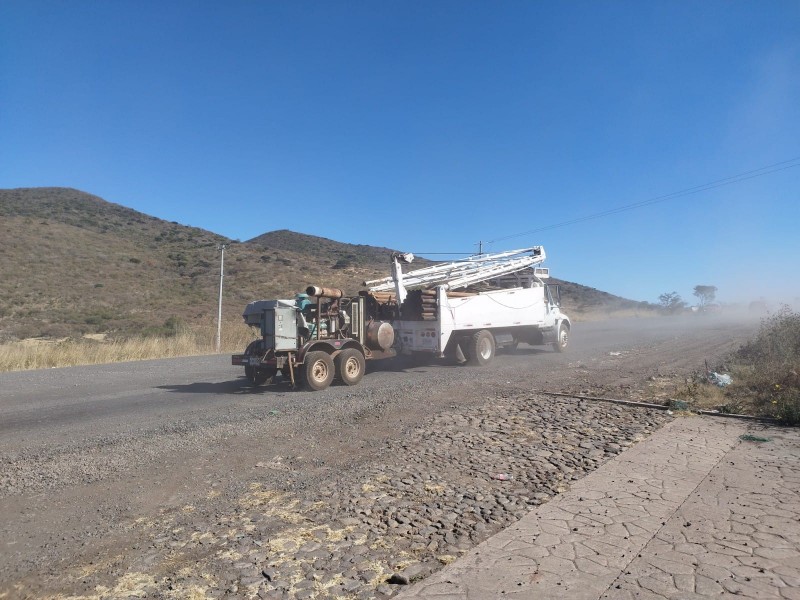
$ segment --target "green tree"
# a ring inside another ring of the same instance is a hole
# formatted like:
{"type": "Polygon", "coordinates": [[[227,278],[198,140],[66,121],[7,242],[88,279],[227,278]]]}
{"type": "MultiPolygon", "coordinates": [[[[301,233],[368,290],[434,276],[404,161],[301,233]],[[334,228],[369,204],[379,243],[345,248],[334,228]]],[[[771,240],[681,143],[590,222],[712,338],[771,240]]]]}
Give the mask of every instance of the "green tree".
{"type": "Polygon", "coordinates": [[[673,292],[661,294],[659,297],[659,302],[664,312],[673,313],[681,311],[686,306],[686,302],[681,299],[680,295],[674,291],[673,292]]]}
{"type": "Polygon", "coordinates": [[[694,287],[693,295],[698,298],[700,306],[702,307],[714,302],[717,289],[719,289],[715,286],[707,285],[698,285],[694,287]]]}

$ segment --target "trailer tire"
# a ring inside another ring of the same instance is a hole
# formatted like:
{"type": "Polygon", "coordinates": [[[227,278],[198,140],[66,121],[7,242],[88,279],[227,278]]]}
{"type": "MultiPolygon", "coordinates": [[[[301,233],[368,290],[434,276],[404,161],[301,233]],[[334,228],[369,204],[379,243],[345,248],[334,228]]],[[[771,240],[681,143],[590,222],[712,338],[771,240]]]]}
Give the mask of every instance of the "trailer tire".
{"type": "Polygon", "coordinates": [[[354,348],[347,348],[343,350],[334,358],[335,372],[338,378],[345,384],[349,386],[358,384],[364,376],[366,364],[363,354],[354,348]]]}
{"type": "Polygon", "coordinates": [[[303,387],[310,391],[320,391],[329,387],[333,380],[335,372],[332,358],[327,352],[321,351],[313,351],[307,353],[300,371],[301,380],[303,387]]]}
{"type": "Polygon", "coordinates": [[[553,344],[553,348],[555,352],[561,353],[565,352],[568,346],[569,340],[569,326],[562,323],[559,323],[556,336],[556,340],[553,344]]]}
{"type": "MultiPolygon", "coordinates": [[[[261,369],[251,365],[245,365],[245,375],[249,382],[254,386],[259,386],[271,381],[277,371],[273,369],[261,369]]],[[[262,347],[262,340],[255,340],[246,347],[245,356],[263,356],[265,352],[262,347]]]]}
{"type": "Polygon", "coordinates": [[[496,350],[496,345],[494,337],[490,331],[486,330],[479,330],[473,334],[467,343],[468,348],[467,357],[468,364],[475,366],[483,366],[487,365],[493,360],[496,350]]]}

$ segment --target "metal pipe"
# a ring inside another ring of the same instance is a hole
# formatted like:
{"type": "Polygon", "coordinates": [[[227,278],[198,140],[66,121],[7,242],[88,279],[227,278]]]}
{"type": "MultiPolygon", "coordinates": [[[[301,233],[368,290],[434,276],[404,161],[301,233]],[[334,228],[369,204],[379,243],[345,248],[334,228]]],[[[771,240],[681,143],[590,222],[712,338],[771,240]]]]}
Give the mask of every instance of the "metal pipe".
{"type": "Polygon", "coordinates": [[[321,297],[317,297],[317,306],[315,318],[316,320],[316,339],[319,340],[321,339],[321,326],[322,320],[321,313],[322,301],[321,297]]]}
{"type": "Polygon", "coordinates": [[[327,298],[336,299],[343,297],[343,291],[339,289],[333,288],[328,288],[317,286],[307,286],[306,293],[308,296],[320,298],[323,297],[327,298]]]}
{"type": "MultiPolygon", "coordinates": [[[[566,393],[555,392],[542,390],[533,390],[546,395],[568,397],[586,400],[607,402],[611,403],[637,406],[662,410],[673,410],[669,405],[655,404],[646,402],[625,400],[566,393]]],[[[758,421],[777,424],[778,420],[768,417],[764,417],[753,415],[747,415],[732,413],[723,413],[715,411],[703,410],[690,411],[700,415],[758,421]]]]}
{"type": "Polygon", "coordinates": [[[294,357],[293,353],[289,352],[288,355],[288,363],[291,383],[292,387],[296,387],[294,372],[294,357]]]}

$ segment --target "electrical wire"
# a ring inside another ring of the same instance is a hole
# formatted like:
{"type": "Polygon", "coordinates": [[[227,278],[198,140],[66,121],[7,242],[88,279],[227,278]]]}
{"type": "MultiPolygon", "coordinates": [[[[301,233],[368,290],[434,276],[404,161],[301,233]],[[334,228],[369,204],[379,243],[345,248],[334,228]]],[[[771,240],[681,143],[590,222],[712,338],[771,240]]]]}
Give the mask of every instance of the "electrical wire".
{"type": "Polygon", "coordinates": [[[489,244],[524,236],[534,233],[550,230],[636,209],[673,199],[690,195],[764,176],[781,171],[800,166],[800,156],[776,163],[696,186],[646,200],[622,206],[577,218],[515,234],[501,237],[485,242],[489,244]]]}

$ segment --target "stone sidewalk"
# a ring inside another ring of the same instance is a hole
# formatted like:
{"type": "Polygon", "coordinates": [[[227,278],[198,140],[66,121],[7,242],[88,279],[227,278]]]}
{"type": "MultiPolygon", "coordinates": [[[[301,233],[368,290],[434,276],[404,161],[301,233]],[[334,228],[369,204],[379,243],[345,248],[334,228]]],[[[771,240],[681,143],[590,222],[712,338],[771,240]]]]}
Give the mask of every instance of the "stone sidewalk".
{"type": "Polygon", "coordinates": [[[800,599],[800,429],[769,427],[745,422],[704,417],[677,418],[657,432],[573,485],[570,490],[526,515],[519,522],[480,544],[465,556],[430,577],[407,588],[398,599],[479,600],[498,598],[641,599],[731,597],[800,599]],[[740,438],[745,434],[770,439],[764,443],[740,438]]]}

